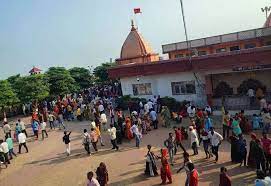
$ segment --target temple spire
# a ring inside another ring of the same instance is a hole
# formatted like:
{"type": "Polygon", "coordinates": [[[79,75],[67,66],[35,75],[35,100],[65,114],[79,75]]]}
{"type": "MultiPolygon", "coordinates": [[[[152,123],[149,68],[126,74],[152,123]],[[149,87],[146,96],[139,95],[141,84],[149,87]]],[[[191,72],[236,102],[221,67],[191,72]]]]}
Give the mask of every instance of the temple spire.
{"type": "Polygon", "coordinates": [[[135,28],[133,19],[131,19],[131,31],[136,30],[136,28],[135,28]]]}

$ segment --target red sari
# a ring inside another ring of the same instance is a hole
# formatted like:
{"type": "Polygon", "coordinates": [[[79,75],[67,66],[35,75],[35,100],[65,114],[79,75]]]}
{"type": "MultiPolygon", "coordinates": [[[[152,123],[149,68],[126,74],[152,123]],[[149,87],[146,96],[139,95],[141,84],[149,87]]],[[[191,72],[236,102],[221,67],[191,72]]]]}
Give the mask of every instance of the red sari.
{"type": "Polygon", "coordinates": [[[162,166],[160,170],[161,174],[162,184],[166,184],[166,181],[168,178],[169,182],[167,183],[172,183],[172,177],[169,163],[168,162],[166,157],[167,155],[167,149],[162,149],[162,153],[161,162],[162,166]]]}
{"type": "Polygon", "coordinates": [[[133,138],[133,135],[130,130],[131,126],[131,119],[128,117],[126,117],[125,122],[126,123],[125,134],[127,139],[130,140],[133,138]]]}

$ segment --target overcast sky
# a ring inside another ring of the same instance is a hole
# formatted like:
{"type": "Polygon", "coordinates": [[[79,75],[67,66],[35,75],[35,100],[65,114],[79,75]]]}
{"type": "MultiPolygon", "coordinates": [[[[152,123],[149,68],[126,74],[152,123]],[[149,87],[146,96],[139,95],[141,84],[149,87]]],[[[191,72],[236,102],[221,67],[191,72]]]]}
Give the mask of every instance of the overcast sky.
{"type": "MultiPolygon", "coordinates": [[[[0,79],[19,73],[26,75],[33,65],[45,70],[51,66],[64,66],[69,68],[75,66],[79,66],[86,67],[91,65],[96,66],[102,63],[119,57],[121,47],[130,30],[130,22],[131,18],[135,18],[141,32],[144,37],[151,45],[155,52],[161,53],[161,45],[173,42],[183,41],[185,39],[179,0],[0,0],[0,79]],[[133,15],[133,8],[141,8],[142,14],[135,17],[133,15]]],[[[261,12],[261,8],[267,5],[271,6],[271,0],[183,0],[188,30],[189,38],[192,39],[262,27],[265,20],[265,15],[261,12]]]]}

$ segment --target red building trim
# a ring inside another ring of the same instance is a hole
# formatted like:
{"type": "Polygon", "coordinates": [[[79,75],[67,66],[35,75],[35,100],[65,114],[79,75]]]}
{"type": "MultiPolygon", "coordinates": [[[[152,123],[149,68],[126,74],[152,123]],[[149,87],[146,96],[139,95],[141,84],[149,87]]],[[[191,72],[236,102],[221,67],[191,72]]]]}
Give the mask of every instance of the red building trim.
{"type": "Polygon", "coordinates": [[[142,76],[162,74],[182,72],[197,71],[204,71],[222,69],[231,69],[239,67],[254,66],[262,65],[271,64],[271,46],[264,47],[231,52],[215,54],[205,56],[197,57],[193,57],[190,63],[188,58],[168,60],[165,60],[154,62],[138,64],[132,64],[122,65],[112,68],[108,70],[109,77],[114,78],[120,78],[138,76],[142,76]]]}

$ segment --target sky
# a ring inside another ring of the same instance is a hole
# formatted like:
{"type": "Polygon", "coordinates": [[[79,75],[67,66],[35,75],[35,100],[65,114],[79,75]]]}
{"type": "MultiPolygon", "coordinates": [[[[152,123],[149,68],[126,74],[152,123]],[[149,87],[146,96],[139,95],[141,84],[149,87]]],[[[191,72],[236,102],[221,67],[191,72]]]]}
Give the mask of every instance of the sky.
{"type": "MultiPolygon", "coordinates": [[[[20,74],[27,74],[30,69],[35,65],[45,71],[51,66],[63,66],[69,68],[76,66],[88,68],[88,66],[97,66],[104,62],[108,62],[112,58],[113,60],[119,57],[122,44],[129,33],[131,26],[131,19],[135,19],[140,32],[152,47],[155,52],[162,54],[162,44],[184,41],[185,38],[179,0],[0,0],[0,79],[4,79],[11,75],[20,74]],[[133,16],[133,8],[141,8],[142,14],[133,16]]],[[[261,8],[267,6],[271,6],[271,0],[183,0],[189,39],[193,39],[251,29],[262,27],[265,21],[265,14],[261,12],[261,8]]]]}

